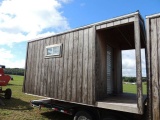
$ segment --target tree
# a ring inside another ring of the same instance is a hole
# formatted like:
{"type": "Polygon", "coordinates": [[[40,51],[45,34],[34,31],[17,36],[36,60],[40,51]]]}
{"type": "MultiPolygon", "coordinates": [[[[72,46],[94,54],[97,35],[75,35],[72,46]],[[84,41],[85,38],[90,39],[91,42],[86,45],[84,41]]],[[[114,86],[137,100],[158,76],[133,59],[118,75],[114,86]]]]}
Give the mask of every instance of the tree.
{"type": "Polygon", "coordinates": [[[5,68],[4,70],[5,74],[15,75],[19,75],[24,76],[24,70],[26,69],[20,68],[5,68]]]}

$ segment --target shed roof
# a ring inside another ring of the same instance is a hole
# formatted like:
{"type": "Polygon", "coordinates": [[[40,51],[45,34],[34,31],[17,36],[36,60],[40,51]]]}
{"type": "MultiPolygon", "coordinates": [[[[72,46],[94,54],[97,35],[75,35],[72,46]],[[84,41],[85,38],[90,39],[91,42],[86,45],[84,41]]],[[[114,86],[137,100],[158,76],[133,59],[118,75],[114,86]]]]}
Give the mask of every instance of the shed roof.
{"type": "Polygon", "coordinates": [[[40,40],[54,36],[60,35],[71,32],[83,29],[88,28],[94,26],[103,25],[101,24],[110,23],[115,21],[122,20],[123,22],[124,19],[134,17],[135,15],[139,15],[140,19],[140,20],[144,22],[141,16],[139,11],[138,11],[128,14],[117,17],[110,19],[99,22],[98,22],[88,25],[73,29],[63,32],[51,35],[43,37],[41,37],[29,40],[28,42],[32,42],[35,41],[40,40]]]}
{"type": "Polygon", "coordinates": [[[145,17],[147,18],[145,19],[153,18],[160,17],[160,13],[156,13],[158,14],[153,14],[145,17]]]}

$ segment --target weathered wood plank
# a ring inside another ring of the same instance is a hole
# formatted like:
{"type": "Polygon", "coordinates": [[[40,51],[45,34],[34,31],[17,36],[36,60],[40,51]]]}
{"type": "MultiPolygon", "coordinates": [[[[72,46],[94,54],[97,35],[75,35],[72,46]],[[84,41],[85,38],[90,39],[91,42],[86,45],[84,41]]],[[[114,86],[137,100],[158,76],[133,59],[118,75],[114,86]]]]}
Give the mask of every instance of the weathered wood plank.
{"type": "MultiPolygon", "coordinates": [[[[83,40],[84,35],[83,30],[79,30],[81,31],[77,31],[79,32],[79,36],[78,49],[78,54],[77,52],[78,56],[78,66],[77,81],[77,96],[82,96],[82,88],[83,74],[83,66],[82,68],[83,64],[83,48],[84,38],[83,40]]],[[[77,97],[77,102],[81,102],[80,103],[82,102],[82,97],[77,97]]]]}
{"type": "Polygon", "coordinates": [[[102,29],[107,27],[107,25],[106,24],[102,24],[100,28],[102,29]]]}
{"type": "Polygon", "coordinates": [[[63,78],[63,86],[62,90],[63,94],[62,95],[62,99],[65,100],[67,99],[67,82],[68,78],[67,80],[68,76],[68,64],[69,50],[69,45],[68,47],[69,41],[69,33],[67,34],[65,34],[64,43],[63,47],[64,51],[63,49],[64,60],[64,64],[63,73],[64,73],[63,78]]]}
{"type": "Polygon", "coordinates": [[[88,91],[88,104],[93,104],[93,80],[92,82],[93,78],[93,73],[92,69],[93,69],[92,63],[93,57],[92,58],[93,53],[92,55],[93,50],[92,52],[93,47],[92,49],[93,43],[92,42],[94,37],[93,34],[94,36],[93,29],[94,28],[89,28],[89,38],[88,42],[89,40],[88,49],[88,54],[89,52],[88,59],[88,84],[87,82],[88,86],[88,89],[87,87],[88,91]]]}
{"type": "Polygon", "coordinates": [[[30,72],[31,66],[30,68],[31,56],[31,52],[32,48],[31,50],[32,46],[29,42],[28,44],[28,52],[27,63],[26,76],[25,89],[26,89],[25,92],[28,93],[29,93],[29,89],[30,77],[30,72]]]}
{"type": "Polygon", "coordinates": [[[31,46],[31,54],[30,52],[31,56],[31,59],[30,57],[31,63],[30,61],[30,66],[31,70],[30,68],[30,72],[29,76],[30,74],[29,87],[29,93],[32,93],[33,89],[32,91],[33,85],[32,87],[33,78],[34,76],[32,72],[33,72],[34,66],[33,68],[33,64],[34,60],[33,62],[34,58],[33,60],[34,54],[33,50],[34,52],[34,41],[31,46]],[[31,87],[30,88],[30,86],[31,86],[31,87]]]}
{"type": "Polygon", "coordinates": [[[99,25],[97,26],[96,27],[97,30],[101,29],[101,26],[99,25]]]}
{"type": "Polygon", "coordinates": [[[36,52],[37,54],[36,49],[36,42],[37,41],[33,42],[33,47],[34,47],[32,52],[33,54],[32,58],[33,56],[32,66],[32,70],[33,74],[32,78],[32,82],[31,87],[32,85],[31,90],[32,88],[32,94],[34,94],[35,89],[36,91],[35,87],[36,89],[35,83],[36,79],[35,78],[36,73],[37,75],[36,70],[36,59],[37,59],[36,55],[37,57],[36,52]]]}
{"type": "MultiPolygon", "coordinates": [[[[58,85],[58,99],[61,99],[62,97],[62,93],[63,95],[62,91],[62,87],[63,73],[63,56],[58,58],[59,60],[59,78],[58,82],[59,80],[58,85]]],[[[64,41],[63,43],[64,39],[64,35],[62,35],[58,37],[58,42],[62,44],[62,49],[63,47],[64,41]],[[63,38],[62,39],[62,37],[63,37],[63,38]]]]}
{"type": "Polygon", "coordinates": [[[40,93],[40,86],[41,88],[40,84],[40,81],[41,77],[40,79],[41,69],[41,60],[40,62],[41,58],[41,50],[40,52],[41,48],[41,41],[37,41],[37,64],[36,62],[37,66],[37,71],[36,69],[37,74],[35,79],[37,79],[36,88],[36,95],[39,95],[40,93]]]}
{"type": "Polygon", "coordinates": [[[134,17],[130,17],[132,18],[129,18],[129,22],[133,22],[134,21],[134,17]]]}
{"type": "Polygon", "coordinates": [[[114,21],[114,24],[115,26],[121,24],[121,21],[119,19],[118,21],[114,21]]]}
{"type": "Polygon", "coordinates": [[[34,55],[35,63],[34,61],[35,65],[34,79],[34,85],[33,90],[34,88],[33,94],[37,94],[37,88],[38,78],[37,80],[38,74],[38,66],[39,54],[38,43],[39,42],[35,41],[35,46],[34,50],[35,56],[34,55]]]}
{"type": "Polygon", "coordinates": [[[127,17],[126,19],[122,19],[121,22],[121,24],[128,23],[129,21],[129,19],[127,17]]]}
{"type": "Polygon", "coordinates": [[[148,119],[149,120],[153,119],[152,118],[152,97],[151,82],[151,58],[150,60],[151,56],[151,50],[150,52],[151,48],[150,31],[150,21],[148,18],[146,21],[147,38],[146,42],[147,52],[146,50],[147,55],[146,53],[147,57],[146,55],[147,59],[147,62],[146,60],[147,64],[146,66],[147,70],[147,79],[148,77],[147,91],[148,99],[149,97],[148,102],[147,104],[148,106],[147,110],[148,116],[147,115],[148,119]]]}
{"type": "Polygon", "coordinates": [[[76,102],[77,98],[77,93],[76,95],[77,91],[77,79],[78,65],[78,55],[77,57],[78,53],[77,55],[78,51],[78,38],[79,40],[78,34],[79,36],[78,31],[75,31],[74,34],[74,38],[73,53],[73,65],[72,80],[72,96],[71,101],[72,101],[76,102]]]}
{"type": "MultiPolygon", "coordinates": [[[[47,89],[48,75],[48,59],[45,58],[45,55],[45,54],[44,55],[44,56],[42,56],[44,59],[44,70],[43,83],[43,96],[47,96],[47,89]]],[[[44,47],[44,51],[42,52],[45,53],[45,51],[47,45],[48,47],[49,43],[49,38],[48,38],[44,40],[45,42],[44,47]]]]}
{"type": "Polygon", "coordinates": [[[137,15],[135,15],[135,19],[134,26],[135,30],[134,28],[135,38],[135,44],[136,60],[136,69],[137,85],[137,106],[140,114],[143,114],[143,100],[142,85],[142,78],[141,63],[141,48],[140,35],[140,31],[139,16],[137,15]]]}
{"type": "MultiPolygon", "coordinates": [[[[113,69],[111,68],[112,66],[112,62],[107,62],[107,57],[106,58],[108,46],[106,41],[100,33],[99,38],[100,49],[99,47],[100,51],[100,59],[99,57],[100,63],[100,71],[99,76],[100,74],[99,84],[99,88],[98,88],[100,91],[100,99],[103,99],[107,94],[106,90],[107,86],[107,73],[106,75],[107,71],[106,73],[107,69],[107,63],[109,63],[111,67],[109,68],[113,69]]],[[[112,73],[110,70],[110,76],[109,74],[111,81],[112,79],[112,73]]],[[[111,53],[112,50],[112,47],[109,47],[111,53]]],[[[112,57],[112,52],[110,58],[110,59],[108,59],[109,61],[112,57]]],[[[112,81],[110,85],[111,86],[113,86],[112,81]]],[[[111,93],[112,91],[112,87],[110,87],[111,89],[111,93]]]]}
{"type": "Polygon", "coordinates": [[[67,88],[67,100],[71,101],[69,100],[71,100],[72,86],[72,79],[73,67],[72,69],[73,65],[72,67],[73,58],[72,60],[73,56],[72,58],[73,52],[73,41],[74,43],[73,38],[73,33],[70,33],[69,40],[69,51],[67,52],[69,52],[68,67],[68,73],[67,88]]]}
{"type": "Polygon", "coordinates": [[[92,36],[92,42],[89,44],[92,44],[92,103],[90,104],[95,104],[96,98],[96,91],[95,93],[96,87],[94,86],[96,86],[95,82],[96,84],[95,80],[96,82],[96,31],[95,26],[92,27],[93,31],[92,29],[92,34],[93,38],[92,36]]]}
{"type": "Polygon", "coordinates": [[[43,86],[45,85],[43,84],[44,78],[44,50],[45,44],[45,40],[41,40],[41,51],[40,49],[41,53],[40,57],[41,55],[40,59],[41,63],[40,69],[41,67],[40,81],[40,95],[43,96],[44,94],[43,95],[44,91],[43,93],[44,89],[43,86]]]}
{"type": "MultiPolygon", "coordinates": [[[[51,88],[50,92],[50,96],[54,98],[55,96],[55,90],[54,92],[55,88],[55,77],[56,63],[56,58],[52,58],[51,63],[52,67],[51,71],[52,75],[51,73],[51,79],[50,90],[51,88]]],[[[57,38],[53,37],[51,39],[51,44],[56,44],[56,39],[57,38]]]]}
{"type": "Polygon", "coordinates": [[[158,52],[157,54],[158,50],[157,52],[158,48],[157,43],[158,43],[157,38],[157,25],[156,21],[157,23],[156,19],[151,19],[151,32],[152,30],[151,35],[151,55],[152,61],[151,59],[152,75],[152,108],[153,116],[153,120],[158,120],[160,118],[159,111],[160,113],[159,108],[159,93],[158,89],[159,85],[158,76],[158,52]]]}
{"type": "Polygon", "coordinates": [[[159,118],[157,119],[160,119],[160,17],[158,18],[157,19],[157,34],[158,48],[158,66],[159,64],[158,69],[158,93],[159,91],[158,95],[159,94],[158,98],[159,102],[158,100],[159,104],[159,108],[158,106],[159,110],[158,108],[159,114],[159,118]]]}
{"type": "Polygon", "coordinates": [[[101,95],[100,86],[100,68],[101,70],[100,63],[101,63],[100,60],[100,47],[99,34],[97,34],[95,42],[95,47],[96,51],[94,52],[96,52],[96,56],[94,57],[96,57],[95,64],[96,67],[95,72],[95,90],[96,100],[99,100],[101,95]]]}
{"type": "MultiPolygon", "coordinates": [[[[58,91],[59,87],[58,89],[59,76],[59,58],[55,58],[56,63],[55,66],[56,66],[55,71],[55,82],[54,86],[55,90],[54,89],[55,94],[54,98],[58,98],[58,91]]],[[[59,43],[58,38],[58,36],[55,36],[55,41],[57,45],[59,43]]]]}
{"type": "Polygon", "coordinates": [[[109,22],[111,23],[107,23],[107,27],[109,27],[113,26],[113,22],[109,22]]]}
{"type": "MultiPolygon", "coordinates": [[[[47,66],[47,71],[46,69],[47,73],[47,83],[46,86],[47,84],[46,95],[48,97],[50,97],[51,87],[50,86],[51,82],[52,68],[52,57],[51,57],[47,59],[47,64],[46,62],[47,66]]],[[[48,44],[45,46],[52,45],[52,38],[48,38],[48,44]]]]}
{"type": "Polygon", "coordinates": [[[106,89],[107,83],[106,78],[107,76],[105,71],[107,71],[106,66],[107,68],[106,63],[107,65],[106,61],[107,57],[106,59],[107,47],[107,43],[106,43],[104,38],[103,38],[102,34],[97,34],[96,43],[96,91],[97,97],[96,95],[97,100],[103,99],[105,96],[106,94],[107,96],[107,87],[106,89]]]}
{"type": "MultiPolygon", "coordinates": [[[[105,99],[98,101],[96,101],[96,106],[102,108],[106,109],[110,109],[114,110],[119,111],[134,113],[138,114],[139,111],[137,109],[137,102],[136,97],[138,97],[134,94],[124,93],[125,94],[114,95],[116,96],[111,96],[105,99]]],[[[144,120],[146,120],[145,118],[144,120]]]]}
{"type": "Polygon", "coordinates": [[[85,29],[84,32],[84,45],[83,50],[84,48],[83,53],[83,83],[82,87],[83,85],[82,92],[82,102],[86,104],[88,101],[88,92],[87,88],[88,84],[88,54],[89,56],[88,51],[88,29],[85,29]]]}
{"type": "Polygon", "coordinates": [[[66,36],[67,35],[63,34],[61,39],[62,47],[62,57],[60,59],[60,67],[61,65],[60,69],[59,73],[60,71],[59,76],[60,81],[59,79],[60,83],[59,81],[60,85],[59,87],[61,88],[60,91],[62,93],[58,93],[60,94],[60,98],[58,99],[63,99],[63,95],[64,93],[63,88],[63,84],[65,80],[63,79],[64,77],[64,72],[65,74],[64,67],[64,60],[65,50],[64,52],[65,40],[66,36]]]}
{"type": "Polygon", "coordinates": [[[36,90],[37,95],[40,95],[41,83],[41,68],[42,70],[41,65],[41,45],[42,41],[38,41],[39,55],[38,64],[38,68],[37,75],[38,73],[37,78],[38,82],[37,83],[37,92],[36,90]]]}

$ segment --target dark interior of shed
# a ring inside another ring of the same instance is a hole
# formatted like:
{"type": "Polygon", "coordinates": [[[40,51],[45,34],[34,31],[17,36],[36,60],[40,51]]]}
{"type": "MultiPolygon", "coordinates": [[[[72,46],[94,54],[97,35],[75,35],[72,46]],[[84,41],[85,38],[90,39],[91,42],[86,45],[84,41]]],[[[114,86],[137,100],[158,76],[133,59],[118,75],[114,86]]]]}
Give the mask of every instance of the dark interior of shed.
{"type": "MultiPolygon", "coordinates": [[[[100,68],[103,74],[101,74],[102,81],[104,82],[105,90],[105,97],[109,102],[110,98],[113,102],[115,98],[117,100],[119,99],[122,103],[122,101],[125,103],[135,103],[136,105],[137,99],[137,94],[123,94],[123,89],[122,70],[122,60],[123,62],[122,55],[122,51],[125,50],[135,50],[135,38],[134,27],[134,23],[126,23],[128,24],[116,26],[104,29],[102,29],[97,31],[97,44],[98,53],[100,56],[100,68]]],[[[145,42],[143,41],[144,39],[142,33],[140,33],[141,43],[141,49],[144,48],[145,48],[145,42]]],[[[132,61],[136,63],[136,58],[135,61],[132,61]]]]}

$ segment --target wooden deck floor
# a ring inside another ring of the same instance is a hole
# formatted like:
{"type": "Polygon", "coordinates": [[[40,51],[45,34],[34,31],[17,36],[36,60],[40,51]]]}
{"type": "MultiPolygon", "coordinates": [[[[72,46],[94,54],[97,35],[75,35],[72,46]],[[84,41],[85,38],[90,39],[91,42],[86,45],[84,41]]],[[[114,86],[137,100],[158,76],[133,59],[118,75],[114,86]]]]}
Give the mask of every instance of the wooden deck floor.
{"type": "Polygon", "coordinates": [[[138,115],[139,111],[138,113],[137,102],[137,98],[136,94],[132,94],[125,93],[121,94],[112,96],[108,96],[106,99],[99,101],[96,102],[96,107],[98,107],[108,109],[122,111],[132,113],[137,113],[138,115]]]}

